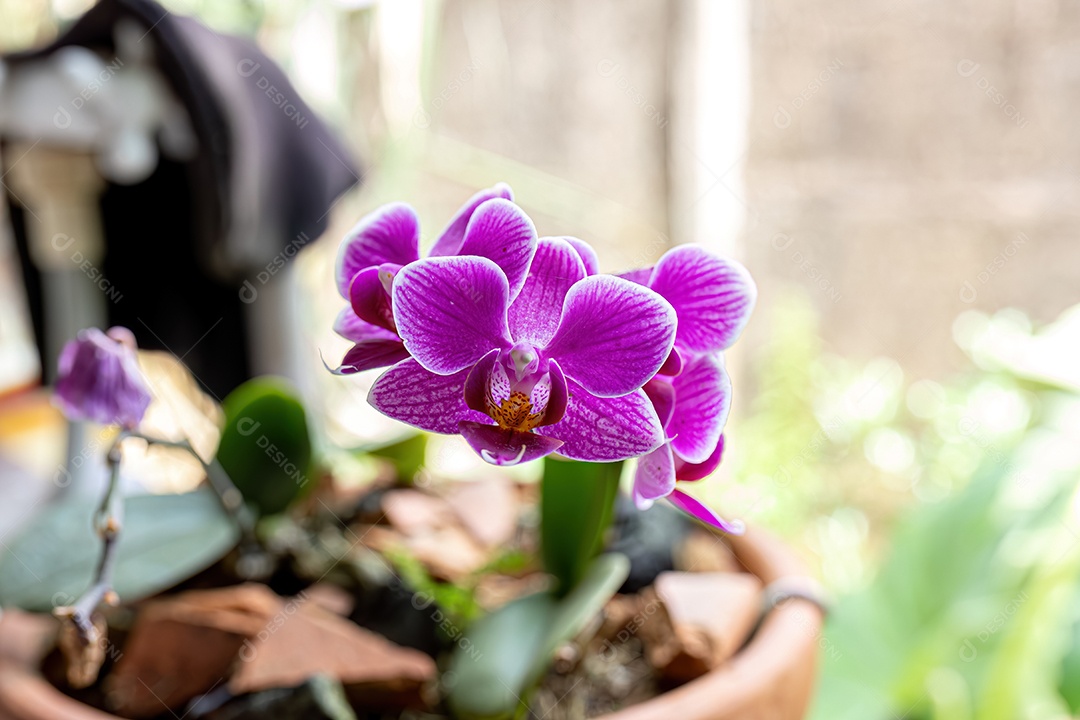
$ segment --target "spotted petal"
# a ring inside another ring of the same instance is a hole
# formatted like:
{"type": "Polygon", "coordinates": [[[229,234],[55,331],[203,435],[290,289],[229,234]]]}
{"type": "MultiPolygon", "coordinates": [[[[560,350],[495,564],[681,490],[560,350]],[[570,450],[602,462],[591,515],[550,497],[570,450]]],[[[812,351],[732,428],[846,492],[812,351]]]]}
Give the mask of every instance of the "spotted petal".
{"type": "Polygon", "coordinates": [[[540,240],[523,288],[509,309],[509,324],[514,341],[527,342],[540,347],[547,345],[558,327],[566,295],[573,284],[587,276],[579,253],[565,240],[557,238],[545,238],[540,240]]]}
{"type": "Polygon", "coordinates": [[[719,358],[711,355],[702,355],[688,362],[681,373],[672,380],[675,393],[675,408],[667,430],[673,449],[681,458],[690,463],[700,463],[706,461],[717,445],[730,409],[731,387],[730,380],[719,358]]]}
{"type": "Polygon", "coordinates": [[[565,414],[560,421],[543,429],[545,435],[565,441],[559,452],[569,458],[586,461],[611,462],[641,456],[660,446],[664,441],[663,430],[650,402],[644,392],[639,390],[617,398],[601,398],[590,394],[579,384],[567,377],[568,399],[565,414]]]}
{"type": "Polygon", "coordinates": [[[746,269],[737,262],[715,256],[696,246],[681,246],[668,251],[660,260],[654,270],[648,285],[668,300],[678,313],[679,323],[677,342],[680,347],[699,353],[720,351],[730,346],[737,338],[748,320],[756,300],[756,286],[746,269]]]}
{"type": "Polygon", "coordinates": [[[547,357],[557,359],[565,374],[578,382],[592,394],[604,397],[621,396],[642,387],[660,368],[672,349],[675,336],[676,316],[670,304],[649,289],[612,276],[600,275],[585,278],[574,285],[567,294],[559,327],[545,351],[547,357]]]}
{"type": "Polygon", "coordinates": [[[390,368],[373,385],[368,396],[368,402],[379,411],[391,418],[427,431],[446,434],[458,434],[458,422],[486,420],[486,416],[469,409],[465,404],[463,391],[468,369],[449,375],[438,375],[426,370],[414,359],[407,359],[390,368]]]}
{"type": "Polygon", "coordinates": [[[494,186],[480,191],[473,195],[459,210],[449,224],[436,241],[430,252],[431,257],[458,255],[464,238],[466,228],[475,210],[483,203],[496,198],[500,198],[512,201],[513,195],[510,187],[504,183],[499,183],[494,186]]]}
{"type": "Polygon", "coordinates": [[[472,215],[466,228],[460,250],[458,254],[463,256],[474,255],[490,259],[502,269],[508,280],[511,300],[516,297],[524,284],[537,244],[537,236],[532,221],[520,208],[508,200],[496,198],[480,205],[472,215]]]}
{"type": "Polygon", "coordinates": [[[509,289],[505,275],[491,260],[477,257],[444,257],[419,261],[403,268],[393,282],[393,312],[397,330],[411,354],[427,369],[438,374],[451,374],[472,366],[493,348],[507,348],[511,345],[506,316],[509,289]]]}
{"type": "Polygon", "coordinates": [[[511,466],[537,459],[557,450],[563,443],[558,440],[533,433],[507,430],[485,423],[464,421],[459,424],[459,431],[472,448],[488,463],[500,466],[511,466]]]}
{"type": "Polygon", "coordinates": [[[355,274],[366,268],[387,263],[404,265],[419,259],[419,221],[414,210],[406,203],[393,203],[380,208],[361,219],[347,234],[339,248],[335,269],[335,277],[339,291],[343,297],[348,298],[349,286],[355,274]]]}
{"type": "Polygon", "coordinates": [[[639,458],[634,478],[633,497],[636,505],[643,510],[651,506],[654,500],[668,496],[675,488],[676,483],[674,461],[669,445],[665,443],[655,450],[639,458]]]}

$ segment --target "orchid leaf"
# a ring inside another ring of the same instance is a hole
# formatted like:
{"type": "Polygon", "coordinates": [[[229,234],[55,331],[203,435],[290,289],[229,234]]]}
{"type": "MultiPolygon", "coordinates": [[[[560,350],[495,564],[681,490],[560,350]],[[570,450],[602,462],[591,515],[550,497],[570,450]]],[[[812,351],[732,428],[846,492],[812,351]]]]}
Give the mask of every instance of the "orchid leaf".
{"type": "Polygon", "coordinates": [[[293,388],[283,378],[259,377],[244,383],[224,399],[225,423],[217,453],[217,459],[248,503],[262,515],[276,514],[283,511],[313,487],[310,476],[312,450],[305,410],[293,388]]]}
{"type": "Polygon", "coordinates": [[[629,571],[629,561],[622,554],[612,553],[599,556],[587,566],[580,582],[562,598],[546,592],[530,595],[511,602],[472,624],[455,650],[449,667],[455,681],[449,697],[449,703],[455,717],[464,720],[504,720],[514,717],[528,694],[540,680],[558,647],[578,635],[625,581],[629,571]]]}
{"type": "Polygon", "coordinates": [[[544,459],[544,474],[541,483],[541,553],[545,569],[557,579],[556,593],[563,594],[574,588],[595,556],[603,547],[604,535],[611,522],[614,502],[622,469],[623,463],[589,463],[557,459],[549,457],[544,459]]]}
{"type": "MultiPolygon", "coordinates": [[[[209,487],[204,486],[193,492],[176,495],[138,495],[125,498],[122,530],[119,537],[113,586],[123,602],[132,602],[170,587],[211,565],[235,545],[238,539],[238,530],[209,487]]],[[[37,612],[47,612],[59,605],[70,605],[89,585],[100,558],[101,542],[92,527],[98,501],[72,492],[41,512],[19,537],[6,541],[0,552],[0,606],[15,607],[37,612]]]]}

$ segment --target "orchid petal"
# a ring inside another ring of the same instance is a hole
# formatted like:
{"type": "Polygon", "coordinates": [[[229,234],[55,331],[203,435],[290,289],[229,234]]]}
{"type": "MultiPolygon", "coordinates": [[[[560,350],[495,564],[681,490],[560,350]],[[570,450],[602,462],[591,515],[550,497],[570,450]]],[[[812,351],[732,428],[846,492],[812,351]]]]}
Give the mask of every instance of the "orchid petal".
{"type": "Polygon", "coordinates": [[[398,338],[391,339],[371,339],[358,342],[347,352],[338,368],[329,370],[336,375],[349,375],[368,370],[393,365],[409,357],[409,353],[398,338]]]}
{"type": "Polygon", "coordinates": [[[617,275],[622,278],[639,285],[648,286],[653,272],[653,267],[649,267],[631,270],[617,275]]]}
{"type": "Polygon", "coordinates": [[[698,247],[682,246],[668,251],[656,265],[648,285],[668,300],[678,313],[679,323],[677,342],[680,347],[699,353],[720,351],[730,346],[738,337],[749,318],[756,300],[756,285],[744,267],[736,261],[718,257],[698,247]]]}
{"type": "Polygon", "coordinates": [[[492,199],[501,198],[512,201],[513,195],[509,186],[504,183],[499,183],[491,188],[482,190],[473,195],[459,210],[449,224],[436,241],[430,252],[430,257],[435,257],[459,255],[467,226],[475,210],[482,204],[492,199]]]}
{"type": "Polygon", "coordinates": [[[668,376],[677,376],[682,372],[684,361],[682,356],[674,346],[671,352],[660,369],[658,370],[658,374],[668,376]]]}
{"type": "Polygon", "coordinates": [[[612,276],[599,275],[585,278],[574,285],[567,294],[559,327],[545,351],[547,357],[557,359],[567,376],[577,381],[593,395],[611,397],[623,395],[642,387],[661,367],[673,347],[676,325],[676,313],[665,300],[649,289],[612,276]]]}
{"type": "Polygon", "coordinates": [[[564,236],[560,238],[570,244],[578,253],[585,269],[587,275],[596,275],[599,271],[599,260],[596,252],[589,243],[576,237],[568,236],[564,236]]]}
{"type": "Polygon", "coordinates": [[[568,400],[565,414],[560,421],[545,428],[545,435],[565,441],[559,453],[575,460],[606,462],[622,460],[643,455],[660,446],[664,441],[663,430],[650,402],[644,392],[639,390],[617,398],[603,398],[592,395],[568,377],[568,400]]]}
{"type": "Polygon", "coordinates": [[[378,209],[361,219],[347,234],[340,246],[335,266],[335,277],[339,291],[345,299],[349,297],[349,286],[356,273],[369,267],[389,263],[404,265],[419,259],[419,221],[414,210],[406,203],[392,203],[378,209]]]}
{"type": "Polygon", "coordinates": [[[538,425],[542,426],[549,425],[559,422],[564,417],[568,401],[568,384],[566,378],[557,362],[553,360],[548,362],[551,385],[550,394],[548,398],[543,421],[538,425]]]}
{"type": "Polygon", "coordinates": [[[745,532],[745,524],[740,520],[728,521],[718,515],[702,503],[689,495],[679,490],[674,490],[666,499],[675,506],[695,518],[707,524],[717,528],[729,534],[740,535],[745,532]]]}
{"type": "Polygon", "coordinates": [[[675,458],[676,480],[681,481],[691,482],[700,480],[712,474],[720,464],[724,449],[724,436],[721,435],[719,441],[707,460],[701,463],[688,463],[677,456],[675,458]]]}
{"type": "Polygon", "coordinates": [[[334,332],[346,339],[356,342],[375,339],[398,339],[396,333],[360,319],[351,307],[345,307],[339,313],[333,325],[334,332]]]}
{"type": "Polygon", "coordinates": [[[376,380],[368,395],[368,403],[388,417],[427,431],[445,434],[458,434],[458,422],[465,420],[470,421],[485,420],[486,416],[469,409],[465,403],[463,390],[468,371],[464,370],[450,375],[440,375],[427,371],[414,359],[406,359],[388,370],[376,380]]]}
{"type": "Polygon", "coordinates": [[[709,355],[696,357],[686,365],[682,373],[672,380],[676,401],[671,423],[666,427],[671,440],[672,448],[680,457],[690,463],[701,463],[708,459],[718,442],[730,410],[731,392],[730,380],[719,358],[709,355]]]}
{"type": "Polygon", "coordinates": [[[674,386],[669,382],[654,377],[642,388],[652,403],[662,427],[667,431],[676,408],[676,392],[674,386]]]}
{"type": "Polygon", "coordinates": [[[428,370],[444,375],[457,372],[473,365],[493,348],[505,348],[511,345],[506,317],[509,290],[506,277],[496,264],[484,257],[444,257],[419,261],[400,270],[393,284],[393,312],[398,331],[410,353],[428,370]]]}
{"type": "Polygon", "coordinates": [[[511,466],[537,459],[553,452],[563,446],[561,441],[530,432],[507,430],[486,423],[462,421],[459,425],[459,432],[474,450],[488,463],[500,466],[511,466]]]}
{"type": "Polygon", "coordinates": [[[675,488],[675,472],[674,459],[669,445],[665,443],[655,450],[639,458],[634,478],[633,493],[633,498],[639,509],[645,510],[657,499],[668,496],[675,488]]]}
{"type": "Polygon", "coordinates": [[[508,313],[509,325],[514,340],[527,342],[542,347],[549,342],[558,327],[566,295],[572,285],[586,276],[586,270],[577,251],[562,238],[545,238],[539,241],[528,275],[520,293],[511,305],[508,313]]]}
{"type": "Polygon", "coordinates": [[[525,283],[537,245],[536,231],[531,220],[520,208],[508,200],[496,198],[480,205],[472,215],[466,228],[459,255],[485,257],[496,263],[507,277],[510,290],[510,299],[515,299],[525,283]]]}
{"type": "Polygon", "coordinates": [[[464,388],[465,403],[472,409],[486,414],[488,409],[488,395],[489,379],[500,354],[500,350],[494,349],[488,353],[473,366],[468,374],[464,388]]]}
{"type": "Polygon", "coordinates": [[[348,291],[348,297],[353,311],[360,320],[395,333],[395,324],[390,294],[386,290],[386,286],[383,281],[383,266],[372,266],[358,272],[353,278],[348,291]]]}

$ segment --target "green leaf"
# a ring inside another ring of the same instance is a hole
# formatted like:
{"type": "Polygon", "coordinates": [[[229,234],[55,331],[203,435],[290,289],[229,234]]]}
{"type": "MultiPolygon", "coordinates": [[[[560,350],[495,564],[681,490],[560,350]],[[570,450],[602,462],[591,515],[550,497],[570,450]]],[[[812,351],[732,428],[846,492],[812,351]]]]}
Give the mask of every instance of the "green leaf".
{"type": "Polygon", "coordinates": [[[513,717],[526,696],[541,679],[556,649],[582,631],[590,619],[596,615],[624,582],[629,572],[629,561],[624,555],[612,553],[599,557],[588,566],[579,584],[561,599],[550,593],[537,593],[513,601],[474,623],[456,648],[450,662],[450,671],[455,679],[448,701],[455,717],[464,720],[504,720],[513,717]]]}
{"type": "Polygon", "coordinates": [[[614,501],[618,488],[623,463],[590,463],[562,460],[549,456],[544,459],[544,472],[541,484],[541,518],[540,531],[541,553],[545,568],[557,581],[556,593],[564,594],[576,585],[590,563],[603,546],[604,534],[611,522],[614,501]]]}
{"type": "MultiPolygon", "coordinates": [[[[131,602],[156,593],[206,568],[235,546],[239,532],[211,490],[205,486],[193,492],[179,495],[139,495],[124,499],[123,527],[119,538],[113,586],[123,602],[131,602]]],[[[90,584],[101,554],[101,542],[92,526],[98,500],[71,493],[42,512],[17,539],[6,541],[7,547],[0,556],[0,605],[39,612],[50,611],[54,606],[71,604],[90,584]]]]}
{"type": "Polygon", "coordinates": [[[312,450],[305,410],[295,391],[285,380],[271,377],[260,377],[246,382],[227,396],[223,403],[225,422],[217,454],[217,459],[246,500],[261,515],[275,514],[283,511],[313,487],[310,477],[312,450]]]}
{"type": "Polygon", "coordinates": [[[371,455],[388,460],[394,467],[399,481],[409,484],[424,463],[428,437],[425,433],[417,433],[397,442],[370,451],[371,455]]]}

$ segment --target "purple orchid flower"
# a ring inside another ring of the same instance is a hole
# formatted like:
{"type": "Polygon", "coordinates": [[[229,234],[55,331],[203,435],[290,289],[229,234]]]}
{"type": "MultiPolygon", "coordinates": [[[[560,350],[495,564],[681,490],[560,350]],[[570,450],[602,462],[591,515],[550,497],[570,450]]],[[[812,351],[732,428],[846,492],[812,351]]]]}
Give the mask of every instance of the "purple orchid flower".
{"type": "Polygon", "coordinates": [[[134,428],[142,419],[151,400],[151,395],[138,369],[135,337],[128,328],[114,327],[104,333],[95,327],[80,331],[76,338],[65,345],[58,359],[58,377],[55,389],[55,402],[70,419],[89,420],[104,424],[116,424],[128,429],[134,428]]]}
{"type": "MultiPolygon", "coordinates": [[[[339,250],[335,270],[337,289],[351,304],[339,314],[334,326],[336,332],[354,343],[335,374],[350,374],[394,364],[410,356],[396,328],[391,290],[394,278],[402,267],[419,260],[419,220],[413,208],[403,203],[393,203],[382,207],[365,217],[348,233],[339,250]]],[[[524,282],[536,245],[536,233],[531,221],[513,202],[510,187],[501,183],[476,194],[465,203],[433,245],[430,257],[473,255],[492,259],[508,277],[512,296],[516,296],[524,282]]]]}
{"type": "Polygon", "coordinates": [[[534,460],[556,450],[575,460],[609,462],[649,453],[664,442],[663,427],[642,387],[655,374],[671,351],[675,338],[675,314],[670,304],[652,290],[613,276],[587,276],[585,257],[592,252],[585,243],[559,238],[542,238],[518,293],[499,265],[484,257],[443,257],[419,261],[400,270],[393,284],[393,319],[411,357],[393,366],[374,383],[368,401],[387,416],[431,432],[462,435],[487,463],[509,465],[534,460]]]}
{"type": "Polygon", "coordinates": [[[742,532],[742,523],[727,521],[676,486],[679,481],[692,482],[708,476],[718,467],[724,450],[723,433],[730,407],[731,385],[720,354],[736,340],[748,320],[756,299],[756,286],[744,267],[736,262],[715,256],[695,246],[683,246],[667,251],[654,268],[635,271],[624,276],[659,293],[672,304],[678,316],[678,330],[673,351],[658,374],[644,387],[665,430],[666,443],[640,458],[634,481],[634,500],[642,510],[661,497],[703,522],[733,533],[742,532]]]}

